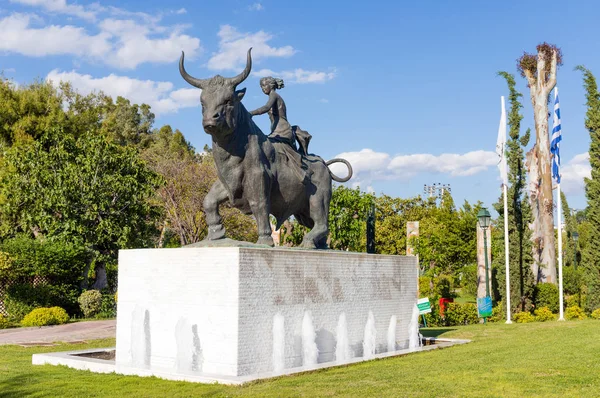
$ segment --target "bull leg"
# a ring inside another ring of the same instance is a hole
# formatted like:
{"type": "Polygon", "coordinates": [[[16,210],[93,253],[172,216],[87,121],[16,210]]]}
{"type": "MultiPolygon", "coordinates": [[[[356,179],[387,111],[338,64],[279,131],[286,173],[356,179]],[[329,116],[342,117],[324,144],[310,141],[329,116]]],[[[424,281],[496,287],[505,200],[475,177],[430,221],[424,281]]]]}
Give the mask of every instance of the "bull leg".
{"type": "Polygon", "coordinates": [[[228,195],[227,191],[219,179],[211,187],[204,200],[203,205],[208,226],[208,234],[206,238],[208,240],[217,240],[225,237],[225,229],[222,223],[222,218],[219,213],[219,205],[228,199],[228,195]]]}
{"type": "Polygon", "coordinates": [[[314,225],[310,232],[305,235],[302,242],[301,247],[307,249],[326,248],[326,242],[329,231],[328,228],[328,205],[329,201],[326,201],[322,196],[324,195],[314,195],[309,199],[310,213],[310,217],[314,220],[314,225]]]}
{"type": "Polygon", "coordinates": [[[252,187],[247,187],[246,192],[251,192],[251,197],[248,201],[252,212],[257,222],[258,234],[257,244],[272,246],[274,246],[274,242],[272,236],[271,237],[272,231],[269,218],[270,210],[270,188],[268,178],[262,173],[261,173],[252,178],[247,179],[252,182],[252,187]]]}

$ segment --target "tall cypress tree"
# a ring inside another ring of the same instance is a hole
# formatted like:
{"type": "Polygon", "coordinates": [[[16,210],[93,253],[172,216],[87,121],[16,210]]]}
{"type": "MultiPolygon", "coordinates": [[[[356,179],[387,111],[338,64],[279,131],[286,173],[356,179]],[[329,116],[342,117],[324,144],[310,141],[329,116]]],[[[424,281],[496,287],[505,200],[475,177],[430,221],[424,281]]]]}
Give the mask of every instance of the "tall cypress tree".
{"type": "Polygon", "coordinates": [[[578,66],[577,69],[583,72],[584,78],[584,87],[586,91],[587,107],[585,126],[589,133],[591,138],[589,153],[591,169],[591,178],[585,178],[585,188],[588,205],[586,212],[588,221],[591,227],[589,233],[588,241],[582,254],[581,266],[584,274],[584,279],[588,292],[585,305],[588,312],[600,307],[600,135],[600,95],[595,77],[589,70],[582,66],[578,66]]]}
{"type": "Polygon", "coordinates": [[[572,241],[573,232],[577,232],[577,225],[576,218],[572,214],[565,193],[561,191],[562,220],[562,228],[565,233],[563,233],[563,243],[563,266],[572,266],[574,263],[575,247],[572,241]]]}
{"type": "MultiPolygon", "coordinates": [[[[530,138],[529,128],[524,135],[520,135],[521,121],[523,117],[520,112],[522,105],[518,100],[523,95],[515,89],[515,81],[514,76],[506,72],[498,72],[508,83],[509,93],[510,111],[508,116],[509,134],[507,141],[506,158],[507,156],[509,186],[507,192],[509,243],[509,261],[511,292],[511,310],[528,310],[532,304],[534,291],[534,278],[531,266],[533,262],[532,251],[531,232],[528,226],[532,218],[532,212],[526,196],[526,174],[524,148],[528,143],[530,138]]],[[[497,272],[499,294],[505,295],[505,268],[504,233],[498,234],[500,239],[498,246],[498,255],[494,261],[497,272]]],[[[502,193],[498,201],[494,206],[499,214],[497,229],[504,231],[504,204],[502,193]]]]}

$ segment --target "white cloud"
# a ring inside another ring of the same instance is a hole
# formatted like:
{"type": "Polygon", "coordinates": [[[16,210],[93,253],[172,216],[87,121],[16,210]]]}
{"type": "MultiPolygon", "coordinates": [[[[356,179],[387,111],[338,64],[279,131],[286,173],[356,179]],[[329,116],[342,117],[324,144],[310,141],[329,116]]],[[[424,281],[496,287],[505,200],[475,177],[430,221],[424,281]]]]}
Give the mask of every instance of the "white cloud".
{"type": "Polygon", "coordinates": [[[88,20],[92,21],[96,19],[96,12],[91,9],[86,10],[82,5],[67,4],[66,0],[10,0],[11,2],[30,6],[41,7],[48,11],[63,14],[76,16],[88,20]]]}
{"type": "Polygon", "coordinates": [[[255,3],[254,3],[247,8],[252,11],[260,11],[264,9],[263,5],[261,3],[257,2],[255,3]]]}
{"type": "Polygon", "coordinates": [[[269,76],[280,77],[287,81],[303,84],[308,83],[321,83],[333,79],[336,75],[335,69],[329,72],[309,71],[302,69],[296,69],[292,71],[284,71],[278,72],[268,69],[262,69],[252,73],[255,76],[260,77],[269,76]]]}
{"type": "Polygon", "coordinates": [[[200,104],[200,98],[201,90],[196,88],[182,88],[174,91],[170,93],[170,98],[174,100],[181,108],[188,107],[198,107],[200,104]]]}
{"type": "MultiPolygon", "coordinates": [[[[38,7],[48,11],[78,16],[87,20],[101,20],[91,25],[46,25],[37,15],[14,13],[0,20],[0,50],[29,56],[68,55],[103,63],[120,69],[133,69],[142,63],[166,63],[175,62],[183,49],[192,60],[202,50],[200,40],[182,33],[185,27],[180,25],[160,26],[161,14],[153,15],[142,12],[133,12],[114,7],[104,7],[96,3],[85,6],[70,4],[65,0],[10,0],[17,3],[38,7]],[[99,30],[98,34],[90,34],[87,28],[99,30]],[[103,14],[111,17],[100,19],[103,14]]],[[[175,13],[183,13],[186,9],[180,9],[175,13]]]]}
{"type": "Polygon", "coordinates": [[[329,103],[329,100],[325,98],[321,98],[319,101],[320,103],[324,103],[325,104],[329,103]]]}
{"type": "Polygon", "coordinates": [[[184,8],[181,8],[177,10],[176,9],[175,14],[181,15],[182,14],[186,14],[187,12],[188,11],[184,8]]]}
{"type": "Polygon", "coordinates": [[[462,155],[458,154],[444,154],[438,155],[424,154],[402,155],[394,157],[388,166],[389,170],[401,176],[409,177],[423,172],[448,174],[452,176],[470,176],[486,170],[491,166],[497,165],[497,157],[494,152],[480,150],[466,153],[462,155]]]}
{"type": "MultiPolygon", "coordinates": [[[[376,152],[370,149],[363,149],[357,152],[346,152],[335,156],[346,159],[351,163],[354,172],[353,185],[368,186],[374,181],[381,180],[408,180],[421,173],[434,173],[447,174],[453,177],[474,175],[496,165],[497,159],[495,152],[487,151],[474,151],[463,154],[442,154],[438,155],[426,154],[401,155],[393,156],[383,152],[376,152]]],[[[341,176],[345,175],[345,166],[341,164],[335,164],[330,167],[334,173],[341,176]]]]}
{"type": "Polygon", "coordinates": [[[104,7],[99,6],[101,9],[109,14],[114,17],[128,18],[130,19],[132,18],[141,20],[148,24],[158,24],[163,17],[162,13],[149,14],[144,12],[138,11],[131,11],[112,6],[104,7]]]}
{"type": "Polygon", "coordinates": [[[112,74],[101,78],[95,78],[90,75],[83,75],[74,71],[68,72],[61,72],[53,69],[48,75],[46,79],[57,85],[61,81],[68,81],[80,92],[84,94],[101,91],[114,98],[121,96],[127,98],[133,103],[141,104],[145,103],[151,106],[153,112],[158,115],[176,112],[181,108],[199,106],[199,97],[202,90],[188,88],[173,90],[172,82],[159,82],[148,80],[141,80],[112,74]]]}
{"type": "Polygon", "coordinates": [[[35,28],[30,25],[36,18],[35,16],[15,13],[0,20],[0,51],[16,52],[28,56],[66,55],[66,54],[84,57],[102,57],[111,51],[110,34],[106,32],[102,32],[96,35],[88,35],[83,28],[68,25],[62,26],[51,25],[40,28],[35,28]]]}
{"type": "Polygon", "coordinates": [[[154,39],[149,36],[157,31],[163,32],[165,28],[139,24],[132,20],[106,19],[99,24],[102,30],[118,38],[113,52],[107,57],[106,62],[111,65],[119,68],[134,69],[140,64],[145,62],[164,63],[176,61],[183,49],[192,59],[200,51],[200,40],[181,33],[179,29],[172,31],[168,37],[154,39]]]}
{"type": "Polygon", "coordinates": [[[246,54],[249,48],[252,47],[252,56],[253,60],[258,62],[262,59],[272,57],[291,57],[296,51],[292,46],[272,47],[267,44],[274,36],[261,30],[255,33],[241,33],[236,28],[229,25],[222,25],[218,33],[219,39],[219,51],[211,57],[206,66],[212,70],[239,70],[243,68],[246,62],[246,54]]]}
{"type": "Polygon", "coordinates": [[[574,194],[576,195],[584,193],[584,178],[591,178],[591,167],[589,161],[589,152],[583,153],[575,156],[565,164],[561,165],[561,190],[567,194],[574,194]]]}

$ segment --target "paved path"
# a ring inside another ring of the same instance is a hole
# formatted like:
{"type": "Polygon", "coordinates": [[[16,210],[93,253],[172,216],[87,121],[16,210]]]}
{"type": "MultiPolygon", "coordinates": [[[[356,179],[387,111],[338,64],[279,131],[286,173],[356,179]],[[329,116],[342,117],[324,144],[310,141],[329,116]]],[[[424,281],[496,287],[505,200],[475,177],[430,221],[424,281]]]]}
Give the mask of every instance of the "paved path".
{"type": "Polygon", "coordinates": [[[39,327],[15,328],[0,330],[0,345],[15,344],[20,344],[35,345],[35,343],[68,342],[77,342],[94,339],[108,338],[115,337],[116,333],[116,320],[100,320],[96,321],[76,322],[63,325],[39,327]]]}

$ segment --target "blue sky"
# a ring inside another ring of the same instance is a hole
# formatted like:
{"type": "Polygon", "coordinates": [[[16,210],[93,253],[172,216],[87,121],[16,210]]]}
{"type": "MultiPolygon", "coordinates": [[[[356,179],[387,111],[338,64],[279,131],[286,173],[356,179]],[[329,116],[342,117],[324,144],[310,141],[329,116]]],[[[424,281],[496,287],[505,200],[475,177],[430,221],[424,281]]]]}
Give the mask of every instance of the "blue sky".
{"type": "MultiPolygon", "coordinates": [[[[373,1],[369,2],[238,0],[202,1],[138,1],[0,0],[0,67],[5,76],[21,84],[36,79],[69,80],[83,92],[100,89],[113,96],[122,95],[136,102],[149,102],[157,116],[156,128],[166,123],[181,130],[199,151],[210,141],[201,128],[199,91],[186,84],[178,73],[177,62],[181,49],[186,51],[187,72],[202,78],[218,74],[229,76],[241,71],[247,47],[254,46],[254,74],[243,84],[248,90],[243,102],[249,110],[263,105],[267,98],[259,89],[258,78],[268,74],[283,77],[287,85],[280,93],[287,103],[289,121],[312,133],[311,150],[327,159],[343,154],[353,163],[357,176],[347,184],[403,198],[422,194],[424,184],[440,183],[451,184],[456,203],[481,201],[490,207],[501,192],[494,152],[500,114],[500,95],[508,95],[505,81],[495,75],[500,69],[516,74],[516,59],[525,51],[532,52],[542,40],[559,45],[563,50],[564,64],[558,73],[563,133],[563,187],[572,208],[584,208],[583,176],[589,174],[588,150],[590,137],[584,127],[585,103],[581,74],[572,69],[581,63],[600,75],[600,55],[596,21],[600,6],[597,2],[519,1],[492,2],[470,1],[441,2],[373,1]]],[[[534,124],[526,81],[517,75],[518,89],[523,92],[523,131],[534,124]]],[[[264,132],[268,132],[268,117],[254,117],[264,132]]]]}

